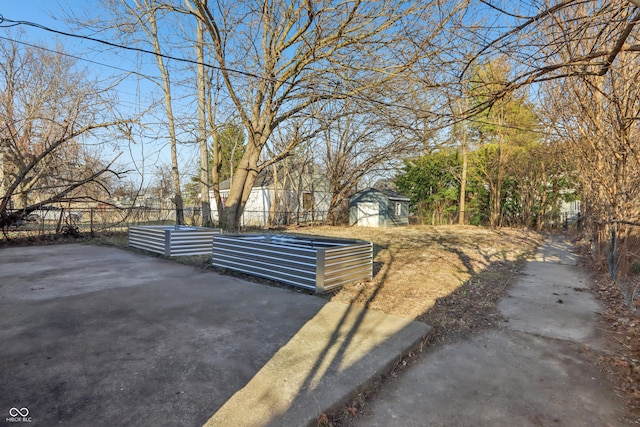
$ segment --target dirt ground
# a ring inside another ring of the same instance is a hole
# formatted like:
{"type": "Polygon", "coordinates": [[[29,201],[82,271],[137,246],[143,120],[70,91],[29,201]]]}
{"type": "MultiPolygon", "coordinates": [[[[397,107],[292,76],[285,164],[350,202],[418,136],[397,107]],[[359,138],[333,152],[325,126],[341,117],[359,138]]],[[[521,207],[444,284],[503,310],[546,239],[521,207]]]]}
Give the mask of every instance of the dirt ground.
{"type": "Polygon", "coordinates": [[[541,235],[527,230],[448,226],[413,226],[389,229],[332,227],[317,227],[292,230],[298,233],[361,239],[374,242],[374,278],[372,283],[357,283],[345,286],[330,297],[334,301],[357,305],[399,316],[410,318],[429,323],[444,335],[459,335],[484,326],[492,326],[495,305],[518,270],[522,260],[535,249],[542,239],[541,235]]]}
{"type": "Polygon", "coordinates": [[[640,418],[640,311],[637,305],[630,307],[624,304],[624,298],[617,285],[610,278],[601,266],[586,265],[590,268],[592,277],[591,290],[602,305],[603,310],[600,314],[607,326],[606,336],[618,344],[613,352],[599,355],[596,362],[608,375],[616,389],[616,393],[627,402],[629,410],[629,419],[637,423],[640,418]]]}
{"type": "MultiPolygon", "coordinates": [[[[501,320],[496,306],[522,270],[525,260],[543,239],[541,234],[525,230],[447,226],[435,227],[426,226],[388,229],[318,227],[292,230],[292,232],[361,239],[373,242],[376,274],[372,284],[358,283],[346,286],[329,297],[336,301],[355,304],[428,323],[434,327],[435,332],[423,346],[424,351],[432,350],[440,344],[453,341],[491,327],[501,320]]],[[[601,267],[591,265],[587,252],[581,251],[583,266],[592,273],[591,289],[604,308],[600,314],[607,325],[606,336],[619,344],[617,351],[607,354],[594,352],[594,363],[607,373],[619,396],[628,403],[628,420],[640,420],[640,310],[636,307],[627,307],[619,290],[601,267]]],[[[372,389],[368,395],[363,395],[346,406],[340,413],[328,414],[324,425],[348,426],[376,392],[372,389]]],[[[401,370],[420,354],[411,354],[399,363],[396,370],[401,370]]]]}

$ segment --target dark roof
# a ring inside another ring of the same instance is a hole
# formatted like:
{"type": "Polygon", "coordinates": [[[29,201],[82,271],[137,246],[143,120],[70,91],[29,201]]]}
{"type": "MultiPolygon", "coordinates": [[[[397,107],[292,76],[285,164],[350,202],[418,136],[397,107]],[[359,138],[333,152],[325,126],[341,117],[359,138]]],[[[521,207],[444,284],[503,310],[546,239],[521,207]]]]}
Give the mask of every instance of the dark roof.
{"type": "MultiPolygon", "coordinates": [[[[312,167],[311,171],[308,171],[308,167],[301,167],[295,164],[288,167],[291,168],[286,171],[291,176],[293,176],[296,182],[304,177],[305,177],[307,181],[311,180],[316,182],[314,185],[315,191],[327,191],[318,186],[317,182],[322,180],[326,181],[326,178],[318,171],[316,167],[312,167]]],[[[274,182],[273,170],[271,166],[262,170],[256,177],[253,188],[268,187],[272,186],[274,182]]],[[[220,182],[220,190],[229,190],[232,182],[228,179],[220,182]]],[[[279,166],[280,179],[285,176],[285,172],[281,166],[279,166]]],[[[303,189],[307,184],[303,184],[303,189]]]]}
{"type": "Polygon", "coordinates": [[[377,192],[382,194],[386,196],[389,200],[396,201],[400,201],[409,202],[410,200],[409,198],[399,193],[389,189],[369,188],[360,192],[355,195],[367,192],[377,192]]]}
{"type": "MultiPolygon", "coordinates": [[[[256,176],[256,179],[253,185],[253,188],[267,187],[273,184],[273,177],[270,171],[264,170],[256,176]]],[[[229,190],[231,185],[231,181],[232,180],[228,179],[220,182],[219,189],[222,190],[229,190]]]]}
{"type": "Polygon", "coordinates": [[[390,200],[405,201],[409,202],[410,200],[409,198],[399,193],[389,189],[373,189],[380,192],[386,195],[390,200]]]}

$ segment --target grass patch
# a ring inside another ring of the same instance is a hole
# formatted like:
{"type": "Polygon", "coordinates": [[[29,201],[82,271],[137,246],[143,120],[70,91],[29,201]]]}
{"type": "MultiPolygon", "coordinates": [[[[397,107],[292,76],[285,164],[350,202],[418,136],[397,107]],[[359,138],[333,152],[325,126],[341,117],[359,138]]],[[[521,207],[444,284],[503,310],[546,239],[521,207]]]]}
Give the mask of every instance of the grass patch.
{"type": "Polygon", "coordinates": [[[487,294],[495,288],[503,294],[505,280],[512,275],[518,267],[518,262],[536,249],[542,240],[542,235],[531,231],[516,229],[489,229],[476,227],[442,226],[410,226],[390,229],[351,227],[312,227],[294,230],[298,234],[312,234],[332,237],[355,238],[370,241],[374,244],[374,278],[372,282],[350,284],[330,295],[333,301],[357,305],[399,316],[429,322],[425,314],[445,298],[453,296],[478,303],[483,299],[494,299],[487,294]]]}

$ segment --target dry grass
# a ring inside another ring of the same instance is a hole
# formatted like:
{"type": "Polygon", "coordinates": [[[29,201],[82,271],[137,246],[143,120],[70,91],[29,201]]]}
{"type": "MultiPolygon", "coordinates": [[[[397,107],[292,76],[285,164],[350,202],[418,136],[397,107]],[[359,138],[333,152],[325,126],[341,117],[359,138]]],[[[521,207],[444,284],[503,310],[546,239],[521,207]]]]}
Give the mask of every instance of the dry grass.
{"type": "MultiPolygon", "coordinates": [[[[374,246],[374,279],[370,282],[352,283],[326,297],[334,301],[361,306],[402,317],[411,318],[428,323],[436,329],[431,338],[444,339],[462,335],[495,322],[497,314],[495,308],[519,267],[518,261],[534,250],[542,240],[542,235],[531,231],[519,229],[493,229],[465,226],[413,226],[392,228],[342,227],[321,226],[289,228],[284,232],[356,239],[371,241],[374,246]]],[[[91,240],[90,243],[127,247],[126,234],[116,234],[91,240]]],[[[210,269],[210,257],[175,257],[174,261],[195,266],[202,269],[210,269]]],[[[276,282],[236,273],[231,273],[249,280],[279,286],[276,282]]]]}
{"type": "MultiPolygon", "coordinates": [[[[434,329],[420,348],[428,349],[442,343],[452,341],[497,324],[501,317],[497,310],[497,306],[523,265],[523,261],[543,241],[540,234],[526,230],[449,226],[412,226],[392,229],[317,227],[289,230],[296,233],[367,240],[374,244],[374,281],[346,285],[329,298],[334,301],[358,305],[390,314],[426,322],[434,329]]],[[[368,402],[377,392],[377,386],[361,393],[340,410],[330,414],[323,414],[325,418],[319,425],[330,426],[349,426],[366,407],[368,402]]],[[[407,354],[389,375],[395,375],[420,356],[419,352],[407,354]]]]}
{"type": "Polygon", "coordinates": [[[534,249],[541,241],[541,235],[527,230],[505,229],[496,230],[476,227],[442,226],[412,226],[407,227],[384,229],[356,227],[316,227],[296,229],[296,233],[348,238],[356,238],[374,242],[374,281],[347,285],[333,295],[331,300],[361,306],[399,316],[423,320],[439,299],[443,300],[468,286],[468,292],[460,292],[459,298],[475,301],[480,297],[478,284],[481,279],[504,284],[504,274],[498,274],[502,267],[507,273],[512,272],[516,261],[534,249]]]}
{"type": "Polygon", "coordinates": [[[631,423],[636,424],[640,423],[640,321],[637,307],[630,307],[624,304],[624,297],[617,285],[611,281],[607,274],[593,272],[594,279],[591,283],[591,290],[599,300],[604,309],[599,313],[606,324],[604,334],[615,344],[609,352],[597,353],[597,362],[608,375],[616,390],[618,396],[626,401],[628,408],[627,418],[631,423]]]}
{"type": "Polygon", "coordinates": [[[593,258],[590,242],[583,240],[579,242],[578,247],[581,251],[592,276],[590,283],[591,291],[600,302],[602,309],[599,313],[601,318],[604,322],[603,333],[613,344],[607,352],[599,353],[593,353],[597,358],[597,362],[603,371],[607,373],[619,397],[626,401],[628,407],[627,418],[630,424],[640,424],[640,299],[637,299],[637,291],[640,284],[640,273],[635,266],[640,265],[640,236],[636,233],[628,240],[628,246],[625,250],[628,258],[623,264],[630,267],[628,271],[623,271],[618,283],[612,281],[606,266],[606,262],[598,257],[593,258]],[[636,295],[636,299],[630,301],[629,297],[632,292],[636,295]]]}

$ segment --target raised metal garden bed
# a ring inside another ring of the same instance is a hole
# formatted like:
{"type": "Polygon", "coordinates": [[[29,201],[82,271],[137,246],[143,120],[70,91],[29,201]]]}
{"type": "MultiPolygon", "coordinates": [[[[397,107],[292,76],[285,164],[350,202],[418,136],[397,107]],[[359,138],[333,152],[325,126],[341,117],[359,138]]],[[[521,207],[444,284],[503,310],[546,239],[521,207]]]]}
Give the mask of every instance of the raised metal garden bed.
{"type": "Polygon", "coordinates": [[[129,246],[161,254],[167,256],[210,255],[212,251],[213,236],[222,232],[221,229],[189,226],[147,225],[145,226],[130,226],[128,234],[129,242],[129,246]]]}
{"type": "Polygon", "coordinates": [[[373,243],[358,240],[332,239],[323,237],[261,234],[246,234],[230,235],[214,235],[212,262],[213,266],[226,268],[270,279],[322,293],[340,287],[349,282],[372,279],[373,243]]]}

